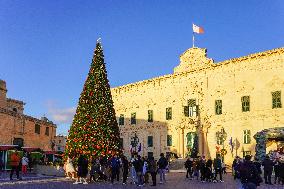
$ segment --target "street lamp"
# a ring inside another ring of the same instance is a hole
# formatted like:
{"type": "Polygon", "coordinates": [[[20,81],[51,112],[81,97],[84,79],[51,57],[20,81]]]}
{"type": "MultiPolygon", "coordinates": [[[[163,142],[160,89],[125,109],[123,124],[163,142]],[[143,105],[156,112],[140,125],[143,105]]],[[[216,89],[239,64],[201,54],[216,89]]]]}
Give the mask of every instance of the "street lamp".
{"type": "Polygon", "coordinates": [[[227,137],[227,133],[225,131],[223,127],[222,127],[221,131],[216,132],[216,134],[217,140],[221,142],[223,146],[222,150],[223,154],[222,152],[222,157],[224,160],[225,143],[224,143],[227,137]]]}
{"type": "Polygon", "coordinates": [[[135,132],[134,137],[131,138],[131,146],[134,147],[136,153],[136,148],[139,142],[139,138],[137,136],[135,132]]]}

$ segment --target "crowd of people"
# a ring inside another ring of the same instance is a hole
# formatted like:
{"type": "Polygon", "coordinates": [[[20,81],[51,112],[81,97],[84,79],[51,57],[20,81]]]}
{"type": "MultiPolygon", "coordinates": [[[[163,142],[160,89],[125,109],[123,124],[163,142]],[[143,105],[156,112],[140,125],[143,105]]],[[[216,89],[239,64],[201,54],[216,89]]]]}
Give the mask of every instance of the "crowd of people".
{"type": "MultiPolygon", "coordinates": [[[[273,170],[274,172],[274,184],[280,184],[284,185],[284,162],[280,157],[272,158],[267,155],[262,162],[255,158],[254,161],[251,161],[251,156],[247,155],[243,159],[237,156],[234,160],[232,166],[233,173],[234,179],[240,189],[254,189],[258,187],[263,182],[268,185],[273,185],[272,178],[273,170]]],[[[211,182],[215,183],[218,182],[223,182],[223,174],[226,174],[226,165],[222,161],[221,155],[220,157],[219,153],[213,161],[210,157],[206,160],[204,156],[196,158],[188,158],[184,164],[186,169],[186,178],[199,180],[202,182],[211,182]]]]}
{"type": "MultiPolygon", "coordinates": [[[[30,173],[31,171],[31,162],[32,162],[28,156],[28,155],[24,153],[22,157],[20,155],[16,149],[11,155],[10,157],[9,164],[8,164],[10,167],[11,168],[10,173],[10,180],[13,180],[13,176],[15,172],[18,180],[22,180],[22,177],[20,177],[20,171],[22,172],[22,176],[25,176],[27,173],[29,168],[30,173]]],[[[0,175],[3,171],[5,166],[4,167],[4,163],[1,158],[0,161],[0,175]]]]}
{"type": "Polygon", "coordinates": [[[76,178],[75,184],[87,184],[90,182],[105,181],[109,181],[113,184],[115,181],[120,183],[120,175],[122,172],[122,184],[127,184],[127,179],[130,175],[130,183],[138,186],[142,186],[146,184],[150,184],[150,175],[152,182],[151,186],[156,186],[157,183],[156,178],[158,173],[160,177],[160,184],[166,183],[166,171],[168,167],[168,161],[162,152],[158,161],[155,160],[154,157],[142,157],[134,153],[129,161],[125,156],[118,157],[116,154],[112,158],[108,159],[102,157],[88,160],[86,156],[82,155],[78,158],[77,162],[73,162],[69,157],[64,167],[66,172],[67,178],[76,178]],[[74,163],[78,164],[77,165],[77,169],[74,168],[74,163]],[[87,178],[89,174],[89,180],[87,178]],[[89,164],[91,165],[89,169],[89,164]]]}
{"type": "Polygon", "coordinates": [[[199,157],[194,159],[192,158],[188,158],[185,163],[186,173],[186,178],[194,179],[195,178],[200,181],[203,182],[224,182],[223,179],[222,175],[227,173],[226,172],[226,167],[224,163],[223,163],[220,155],[218,154],[216,158],[213,161],[210,157],[206,160],[205,156],[199,157]],[[219,181],[217,178],[219,174],[219,181]]]}
{"type": "Polygon", "coordinates": [[[253,162],[250,155],[246,155],[244,159],[237,157],[235,158],[232,166],[233,168],[234,178],[237,182],[238,184],[244,188],[257,188],[263,181],[264,179],[264,183],[269,185],[273,185],[272,178],[273,170],[274,172],[274,184],[280,184],[284,185],[284,161],[280,158],[279,157],[274,159],[271,158],[267,155],[263,161],[259,161],[256,157],[253,162]],[[263,173],[263,177],[262,179],[262,175],[263,173]]]}

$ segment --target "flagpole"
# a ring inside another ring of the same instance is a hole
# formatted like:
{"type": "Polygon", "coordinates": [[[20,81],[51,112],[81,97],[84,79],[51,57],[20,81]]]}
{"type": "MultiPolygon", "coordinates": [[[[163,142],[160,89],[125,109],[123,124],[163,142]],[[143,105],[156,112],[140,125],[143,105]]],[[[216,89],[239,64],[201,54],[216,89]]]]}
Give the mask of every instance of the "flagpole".
{"type": "Polygon", "coordinates": [[[195,47],[195,43],[194,45],[195,40],[194,31],[193,33],[193,38],[192,39],[193,43],[193,47],[195,47]]]}

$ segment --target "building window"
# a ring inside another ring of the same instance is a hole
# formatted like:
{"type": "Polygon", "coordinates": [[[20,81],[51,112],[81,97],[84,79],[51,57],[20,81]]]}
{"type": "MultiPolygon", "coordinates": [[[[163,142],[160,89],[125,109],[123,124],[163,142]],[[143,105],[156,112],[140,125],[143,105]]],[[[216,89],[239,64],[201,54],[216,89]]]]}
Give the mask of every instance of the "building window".
{"type": "Polygon", "coordinates": [[[172,135],[167,135],[167,146],[172,146],[172,135]]]}
{"type": "Polygon", "coordinates": [[[166,120],[171,120],[172,118],[172,107],[168,107],[167,109],[166,107],[166,120]]]}
{"type": "Polygon", "coordinates": [[[189,117],[189,106],[184,106],[184,115],[185,117],[189,117]]]}
{"type": "Polygon", "coordinates": [[[124,114],[120,114],[119,121],[119,125],[124,125],[124,114]]]}
{"type": "Polygon", "coordinates": [[[148,110],[148,122],[153,122],[153,110],[148,110]]]}
{"type": "Polygon", "coordinates": [[[122,150],[124,146],[123,145],[123,138],[120,138],[120,147],[122,150]]]}
{"type": "Polygon", "coordinates": [[[46,127],[45,134],[45,135],[49,136],[49,127],[46,127]]]}
{"type": "Polygon", "coordinates": [[[17,108],[13,108],[13,111],[17,113],[17,108]]]}
{"type": "Polygon", "coordinates": [[[24,139],[20,138],[14,138],[13,143],[13,145],[18,145],[19,147],[23,147],[24,145],[24,139]]]}
{"type": "Polygon", "coordinates": [[[189,116],[192,117],[196,117],[198,115],[198,111],[196,103],[196,99],[189,99],[188,102],[189,112],[189,116]]]}
{"type": "Polygon", "coordinates": [[[281,91],[274,91],[276,92],[272,92],[272,106],[273,110],[275,108],[281,108],[282,107],[281,100],[281,91]]]}
{"type": "Polygon", "coordinates": [[[148,147],[153,147],[153,136],[148,136],[148,147]]]}
{"type": "Polygon", "coordinates": [[[61,143],[61,140],[59,140],[59,143],[61,143]]]}
{"type": "Polygon", "coordinates": [[[222,113],[222,100],[215,100],[215,114],[217,115],[221,115],[222,113]]]}
{"type": "Polygon", "coordinates": [[[131,124],[136,124],[136,113],[131,113],[131,124]]]}
{"type": "Polygon", "coordinates": [[[251,142],[251,134],[250,130],[245,130],[243,131],[244,135],[244,144],[250,144],[251,142]]]}
{"type": "Polygon", "coordinates": [[[243,96],[242,98],[241,96],[242,108],[242,112],[245,112],[250,111],[250,97],[248,96],[243,96]]]}
{"type": "Polygon", "coordinates": [[[56,148],[59,150],[57,151],[61,151],[61,147],[56,148]]]}
{"type": "Polygon", "coordinates": [[[40,134],[40,125],[39,124],[35,124],[35,133],[40,134]]]}

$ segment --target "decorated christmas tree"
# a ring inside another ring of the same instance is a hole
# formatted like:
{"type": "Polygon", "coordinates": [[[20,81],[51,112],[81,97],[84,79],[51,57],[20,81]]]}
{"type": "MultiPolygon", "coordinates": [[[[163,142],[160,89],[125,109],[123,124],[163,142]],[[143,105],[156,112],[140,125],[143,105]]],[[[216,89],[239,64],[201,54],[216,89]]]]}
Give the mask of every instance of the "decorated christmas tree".
{"type": "Polygon", "coordinates": [[[97,42],[96,47],[89,72],[83,88],[70,130],[66,146],[66,156],[73,158],[78,158],[80,154],[84,154],[88,157],[95,157],[106,156],[108,157],[114,154],[121,154],[120,143],[120,137],[119,130],[115,115],[109,82],[107,78],[107,75],[102,46],[100,42],[97,42]]]}

